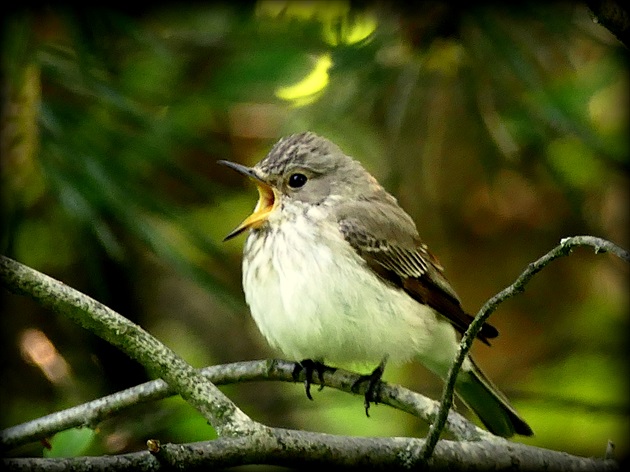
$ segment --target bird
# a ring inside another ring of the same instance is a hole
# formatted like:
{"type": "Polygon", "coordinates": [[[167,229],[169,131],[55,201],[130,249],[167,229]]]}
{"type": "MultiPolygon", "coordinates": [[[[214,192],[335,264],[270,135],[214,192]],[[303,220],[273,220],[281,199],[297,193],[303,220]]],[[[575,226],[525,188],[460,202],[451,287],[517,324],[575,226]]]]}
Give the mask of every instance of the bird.
{"type": "MultiPolygon", "coordinates": [[[[358,161],[347,155],[334,142],[307,130],[281,138],[263,159],[252,167],[224,160],[218,162],[253,180],[257,187],[259,198],[252,214],[225,237],[227,241],[247,231],[242,260],[242,283],[246,301],[256,325],[269,344],[296,362],[296,369],[307,369],[307,395],[310,399],[309,382],[314,370],[322,377],[322,369],[345,363],[377,365],[371,374],[361,377],[369,382],[365,395],[366,414],[370,403],[378,401],[378,386],[388,361],[397,364],[418,361],[444,381],[457,353],[459,340],[473,319],[462,307],[460,299],[444,275],[444,269],[420,237],[415,223],[388,191],[358,161]]],[[[455,384],[455,393],[472,410],[491,433],[504,437],[533,435],[533,430],[468,354],[463,363],[455,384]]],[[[492,325],[485,323],[476,338],[487,344],[499,334],[492,325]]]]}

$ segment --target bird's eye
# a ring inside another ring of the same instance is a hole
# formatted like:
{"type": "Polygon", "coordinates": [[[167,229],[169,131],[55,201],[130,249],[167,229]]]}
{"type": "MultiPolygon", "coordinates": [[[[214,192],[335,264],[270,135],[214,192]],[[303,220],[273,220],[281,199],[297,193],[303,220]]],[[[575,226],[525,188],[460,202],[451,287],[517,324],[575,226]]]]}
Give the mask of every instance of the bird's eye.
{"type": "Polygon", "coordinates": [[[289,178],[289,179],[288,183],[291,188],[299,188],[303,186],[307,181],[307,177],[303,174],[299,173],[293,173],[289,178]]]}

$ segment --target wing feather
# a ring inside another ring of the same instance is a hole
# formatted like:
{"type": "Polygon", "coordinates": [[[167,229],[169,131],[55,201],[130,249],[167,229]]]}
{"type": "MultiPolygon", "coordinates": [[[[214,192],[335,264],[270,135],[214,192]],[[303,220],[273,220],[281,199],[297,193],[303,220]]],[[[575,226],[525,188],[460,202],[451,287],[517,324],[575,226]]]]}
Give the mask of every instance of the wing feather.
{"type": "MultiPolygon", "coordinates": [[[[443,274],[443,269],[437,260],[420,240],[413,224],[413,238],[395,238],[396,231],[390,228],[388,238],[377,236],[379,230],[372,230],[373,227],[379,228],[379,224],[395,223],[390,213],[385,221],[377,222],[362,218],[358,219],[342,213],[342,218],[338,220],[339,228],[345,239],[365,261],[367,266],[386,282],[402,289],[420,303],[428,305],[447,318],[459,332],[463,334],[474,318],[463,310],[459,299],[443,274]]],[[[485,323],[477,337],[486,344],[499,334],[495,327],[485,323]]],[[[403,221],[408,224],[411,219],[401,210],[405,217],[403,221]]],[[[376,211],[376,216],[385,213],[376,211]]]]}

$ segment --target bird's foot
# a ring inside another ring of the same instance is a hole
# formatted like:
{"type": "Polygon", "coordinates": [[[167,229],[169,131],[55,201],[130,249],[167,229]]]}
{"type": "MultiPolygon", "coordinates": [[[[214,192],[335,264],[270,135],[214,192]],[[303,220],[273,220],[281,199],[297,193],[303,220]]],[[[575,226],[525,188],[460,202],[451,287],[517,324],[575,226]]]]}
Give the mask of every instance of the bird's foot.
{"type": "Polygon", "coordinates": [[[385,358],[372,372],[371,374],[361,376],[352,385],[351,390],[356,393],[362,383],[368,382],[364,396],[364,404],[366,416],[370,417],[369,413],[370,403],[378,404],[380,401],[380,391],[382,383],[381,379],[383,375],[386,362],[385,358]]]}
{"type": "Polygon", "coordinates": [[[318,361],[314,361],[310,359],[306,359],[296,363],[292,374],[294,381],[298,382],[301,371],[305,372],[305,378],[304,382],[306,395],[308,399],[313,400],[310,391],[311,384],[313,383],[313,373],[316,372],[320,386],[318,390],[321,391],[324,387],[323,375],[325,371],[329,371],[333,372],[337,369],[328,366],[318,361]]]}

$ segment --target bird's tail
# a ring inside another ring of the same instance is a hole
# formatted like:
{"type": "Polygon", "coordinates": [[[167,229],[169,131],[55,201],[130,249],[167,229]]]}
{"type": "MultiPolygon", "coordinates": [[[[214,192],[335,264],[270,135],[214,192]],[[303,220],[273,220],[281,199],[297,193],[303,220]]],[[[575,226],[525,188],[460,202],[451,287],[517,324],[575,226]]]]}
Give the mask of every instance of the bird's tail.
{"type": "Polygon", "coordinates": [[[522,419],[503,394],[499,391],[470,358],[471,370],[461,370],[456,381],[455,391],[465,404],[474,411],[489,431],[496,435],[504,437],[510,437],[516,434],[531,436],[533,432],[529,425],[522,419]]]}

